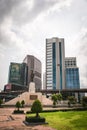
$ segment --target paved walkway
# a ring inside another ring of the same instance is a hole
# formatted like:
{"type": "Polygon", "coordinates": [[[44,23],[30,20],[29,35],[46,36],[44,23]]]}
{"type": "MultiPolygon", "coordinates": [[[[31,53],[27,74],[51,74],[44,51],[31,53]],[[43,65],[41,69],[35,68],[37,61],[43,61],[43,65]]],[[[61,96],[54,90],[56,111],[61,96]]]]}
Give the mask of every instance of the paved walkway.
{"type": "MultiPolygon", "coordinates": [[[[12,114],[12,112],[13,112],[15,108],[0,108],[0,130],[56,130],[52,128],[47,125],[47,126],[42,125],[34,126],[26,126],[23,122],[25,119],[25,115],[23,114],[19,115],[21,114],[12,114]]],[[[25,112],[30,109],[28,108],[22,108],[26,111],[25,112]]]]}

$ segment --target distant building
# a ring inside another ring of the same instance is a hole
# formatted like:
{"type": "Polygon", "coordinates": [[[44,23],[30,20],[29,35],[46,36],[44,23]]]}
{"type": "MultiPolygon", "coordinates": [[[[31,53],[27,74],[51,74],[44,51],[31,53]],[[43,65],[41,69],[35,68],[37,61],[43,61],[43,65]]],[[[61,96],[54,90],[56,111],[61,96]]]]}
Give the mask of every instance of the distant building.
{"type": "Polygon", "coordinates": [[[43,76],[43,89],[46,89],[46,73],[44,73],[43,76]]]}
{"type": "Polygon", "coordinates": [[[41,61],[35,57],[31,55],[27,55],[24,59],[23,62],[27,64],[28,68],[28,76],[27,81],[27,85],[28,87],[30,82],[35,82],[36,91],[39,91],[41,88],[41,61]]]}
{"type": "Polygon", "coordinates": [[[27,65],[24,63],[19,64],[21,63],[11,63],[9,69],[8,83],[6,87],[6,89],[11,89],[11,87],[12,85],[10,84],[14,84],[14,86],[18,86],[13,89],[17,88],[16,89],[18,88],[18,91],[20,89],[21,91],[21,87],[24,87],[24,90],[27,84],[27,65]]]}
{"type": "Polygon", "coordinates": [[[77,57],[66,57],[65,59],[65,52],[64,39],[62,38],[52,38],[50,39],[46,39],[46,89],[50,89],[54,90],[59,89],[59,90],[66,89],[79,89],[80,87],[79,72],[79,68],[77,67],[76,58],[77,57]]]}
{"type": "Polygon", "coordinates": [[[80,89],[80,85],[79,76],[79,68],[77,67],[76,58],[74,57],[69,57],[65,58],[65,71],[66,85],[66,89],[80,89]]]}
{"type": "Polygon", "coordinates": [[[46,39],[46,88],[49,89],[54,89],[52,90],[61,89],[59,90],[65,89],[65,54],[64,39],[62,38],[53,38],[49,39],[46,39]]]}
{"type": "Polygon", "coordinates": [[[66,68],[73,67],[77,67],[76,58],[77,57],[66,57],[65,60],[65,66],[66,68]]]}

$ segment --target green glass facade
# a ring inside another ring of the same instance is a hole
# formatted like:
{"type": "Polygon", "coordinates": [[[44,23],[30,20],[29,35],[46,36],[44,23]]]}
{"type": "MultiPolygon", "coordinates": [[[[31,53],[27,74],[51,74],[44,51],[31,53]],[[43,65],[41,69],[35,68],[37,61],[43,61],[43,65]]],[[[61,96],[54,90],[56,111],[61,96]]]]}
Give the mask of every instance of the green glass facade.
{"type": "Polygon", "coordinates": [[[56,90],[56,66],[55,68],[56,64],[56,43],[54,43],[52,44],[53,48],[52,46],[53,50],[52,49],[53,53],[52,52],[53,56],[52,54],[53,64],[52,62],[53,66],[53,90],[56,90]]]}
{"type": "Polygon", "coordinates": [[[27,76],[27,67],[25,63],[20,64],[18,63],[12,63],[10,64],[9,73],[9,78],[8,83],[12,83],[21,85],[26,86],[27,76]]]}

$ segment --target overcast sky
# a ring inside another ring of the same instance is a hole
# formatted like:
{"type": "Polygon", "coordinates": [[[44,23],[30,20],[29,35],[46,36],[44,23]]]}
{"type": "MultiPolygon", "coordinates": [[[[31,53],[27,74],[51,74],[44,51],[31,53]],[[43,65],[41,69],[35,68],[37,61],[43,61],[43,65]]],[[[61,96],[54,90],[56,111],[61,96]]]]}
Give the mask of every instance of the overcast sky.
{"type": "Polygon", "coordinates": [[[8,73],[10,62],[14,62],[21,63],[26,55],[29,54],[29,55],[33,55],[40,59],[42,63],[43,71],[45,70],[45,39],[48,38],[57,37],[66,39],[65,40],[65,54],[67,57],[71,57],[75,56],[77,59],[77,64],[79,68],[80,76],[80,86],[84,88],[87,88],[87,0],[0,0],[0,89],[3,89],[4,85],[8,82],[8,73]]]}

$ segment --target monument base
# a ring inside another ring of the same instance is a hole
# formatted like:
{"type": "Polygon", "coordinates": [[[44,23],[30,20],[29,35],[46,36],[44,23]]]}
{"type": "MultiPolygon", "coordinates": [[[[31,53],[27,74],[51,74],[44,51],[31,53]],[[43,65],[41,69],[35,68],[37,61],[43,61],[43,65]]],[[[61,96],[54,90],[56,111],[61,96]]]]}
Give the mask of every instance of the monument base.
{"type": "Polygon", "coordinates": [[[29,93],[35,93],[35,83],[34,82],[30,82],[29,87],[29,93]]]}

